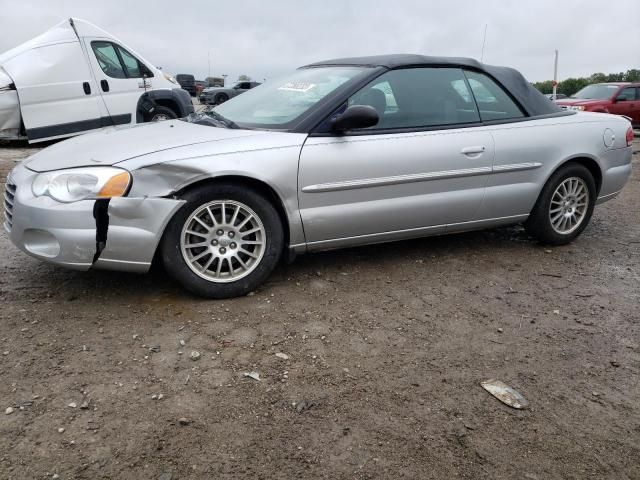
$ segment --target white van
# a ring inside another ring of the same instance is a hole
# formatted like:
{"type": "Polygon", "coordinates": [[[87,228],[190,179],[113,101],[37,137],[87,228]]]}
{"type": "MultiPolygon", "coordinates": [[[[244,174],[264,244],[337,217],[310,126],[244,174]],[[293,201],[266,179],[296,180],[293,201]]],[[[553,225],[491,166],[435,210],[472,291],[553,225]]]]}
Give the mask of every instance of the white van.
{"type": "Polygon", "coordinates": [[[62,22],[39,36],[0,55],[0,139],[27,139],[30,143],[66,137],[110,126],[154,121],[185,116],[194,111],[190,96],[172,77],[166,75],[130,48],[106,32],[86,21],[72,18],[62,22]]]}

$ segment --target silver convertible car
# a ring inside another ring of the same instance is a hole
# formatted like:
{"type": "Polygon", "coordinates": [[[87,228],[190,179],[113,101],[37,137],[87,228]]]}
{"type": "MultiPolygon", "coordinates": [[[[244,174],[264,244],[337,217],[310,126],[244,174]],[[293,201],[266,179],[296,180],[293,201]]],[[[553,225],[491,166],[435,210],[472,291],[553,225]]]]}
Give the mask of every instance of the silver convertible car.
{"type": "Polygon", "coordinates": [[[627,118],[612,115],[562,110],[538,92],[514,69],[484,65],[471,59],[396,55],[327,61],[302,67],[288,76],[267,83],[210,110],[178,120],[108,130],[77,137],[46,148],[17,166],[8,177],[5,195],[5,226],[13,243],[31,256],[66,267],[85,270],[95,267],[146,273],[155,258],[162,261],[167,271],[189,290],[206,297],[221,298],[246,294],[263,282],[281,260],[305,252],[523,223],[530,234],[548,245],[569,243],[586,228],[596,204],[618,195],[630,175],[633,131],[627,118]]]}

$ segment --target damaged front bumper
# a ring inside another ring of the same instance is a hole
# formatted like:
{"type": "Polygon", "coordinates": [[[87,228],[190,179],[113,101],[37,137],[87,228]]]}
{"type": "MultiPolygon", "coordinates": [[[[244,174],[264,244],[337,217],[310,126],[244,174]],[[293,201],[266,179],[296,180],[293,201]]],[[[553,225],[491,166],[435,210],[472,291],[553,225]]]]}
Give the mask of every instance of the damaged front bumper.
{"type": "Polygon", "coordinates": [[[91,267],[143,273],[148,270],[166,225],[184,201],[165,198],[138,198],[120,197],[107,200],[86,200],[70,203],[60,203],[47,196],[35,197],[30,188],[36,173],[19,164],[8,177],[5,195],[5,227],[13,244],[31,256],[58,265],[78,270],[87,270],[91,267]]]}

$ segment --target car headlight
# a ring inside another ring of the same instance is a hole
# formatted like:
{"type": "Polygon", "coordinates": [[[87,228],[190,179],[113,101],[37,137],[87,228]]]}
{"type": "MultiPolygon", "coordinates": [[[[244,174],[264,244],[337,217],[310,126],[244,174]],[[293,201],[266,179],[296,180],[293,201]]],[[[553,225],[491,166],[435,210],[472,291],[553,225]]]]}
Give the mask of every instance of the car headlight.
{"type": "Polygon", "coordinates": [[[88,167],[83,168],[46,172],[37,175],[32,184],[32,192],[37,197],[46,195],[60,202],[68,203],[86,199],[93,199],[119,197],[126,195],[131,184],[131,174],[124,169],[109,167],[88,167]]]}
{"type": "Polygon", "coordinates": [[[571,106],[569,107],[571,110],[580,111],[584,111],[585,109],[585,107],[583,106],[571,106]]]}
{"type": "Polygon", "coordinates": [[[171,75],[166,73],[163,73],[164,77],[169,81],[177,85],[179,84],[175,78],[171,75]]]}

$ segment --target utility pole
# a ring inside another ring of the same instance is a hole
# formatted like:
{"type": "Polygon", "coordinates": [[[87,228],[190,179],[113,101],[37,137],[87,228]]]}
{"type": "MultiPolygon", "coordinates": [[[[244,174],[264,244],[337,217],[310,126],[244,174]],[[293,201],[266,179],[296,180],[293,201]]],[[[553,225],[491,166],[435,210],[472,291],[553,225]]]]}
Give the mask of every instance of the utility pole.
{"type": "Polygon", "coordinates": [[[210,54],[210,50],[208,50],[208,76],[211,77],[211,67],[210,54]]]}
{"type": "Polygon", "coordinates": [[[554,75],[552,84],[553,86],[552,96],[552,100],[555,101],[557,96],[558,72],[558,51],[556,48],[555,52],[554,69],[554,75]]]}

